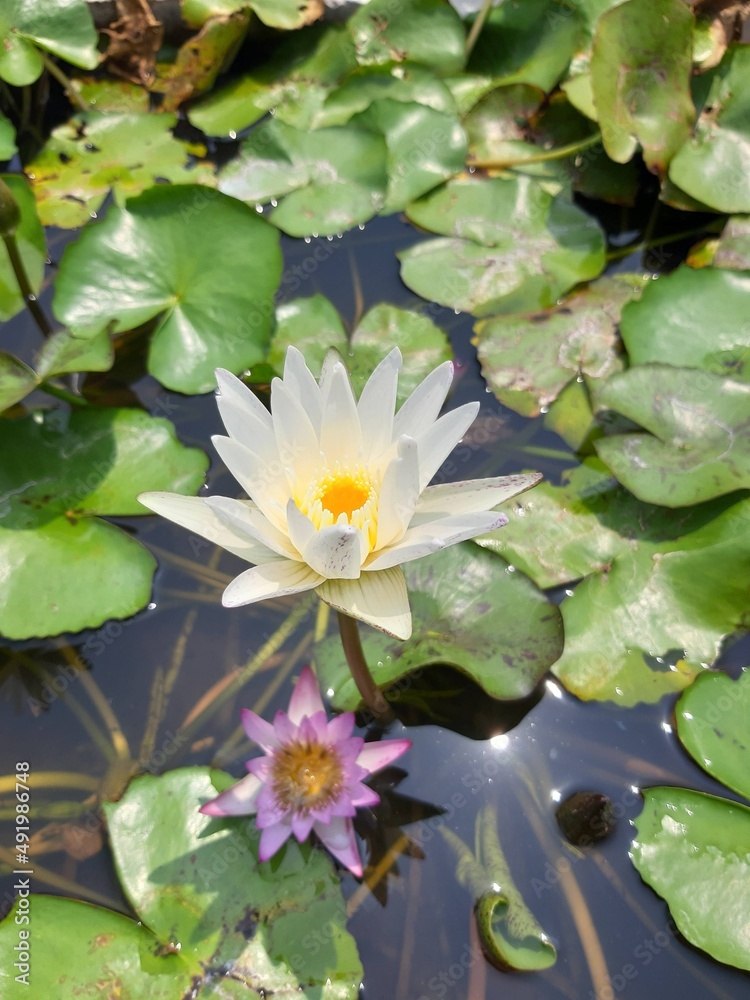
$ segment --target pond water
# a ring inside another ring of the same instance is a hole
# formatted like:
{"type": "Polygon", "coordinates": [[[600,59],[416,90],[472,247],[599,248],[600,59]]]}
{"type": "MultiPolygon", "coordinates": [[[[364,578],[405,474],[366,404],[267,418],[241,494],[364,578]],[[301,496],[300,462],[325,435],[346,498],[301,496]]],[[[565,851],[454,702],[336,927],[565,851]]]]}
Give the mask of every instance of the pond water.
{"type": "MultiPolygon", "coordinates": [[[[410,844],[371,893],[346,872],[342,881],[365,971],[364,997],[374,1000],[478,1000],[502,996],[511,1000],[702,997],[733,1000],[750,994],[750,976],[715,962],[686,943],[670,921],[666,904],[644,884],[626,856],[641,803],[638,790],[650,784],[675,784],[716,792],[716,784],[689,760],[672,732],[673,697],[632,709],[577,701],[551,679],[520,706],[495,702],[455,671],[438,671],[423,679],[404,693],[391,737],[408,730],[413,749],[379,784],[389,790],[376,813],[380,833],[369,837],[375,861],[406,832],[410,844]],[[477,812],[488,802],[496,813],[501,841],[518,888],[558,951],[558,963],[544,974],[502,974],[482,958],[472,915],[472,897],[455,880],[455,857],[439,832],[443,825],[471,844],[477,812]],[[578,853],[563,845],[555,820],[556,804],[580,789],[609,795],[617,822],[612,836],[578,853]]],[[[298,605],[297,597],[234,611],[221,608],[220,591],[237,570],[237,560],[156,517],[114,519],[155,552],[160,563],[151,606],[126,622],[113,622],[71,638],[9,644],[0,651],[4,760],[28,760],[33,771],[90,775],[90,788],[39,788],[32,828],[37,837],[56,814],[75,826],[47,830],[33,853],[36,891],[70,894],[127,912],[95,810],[79,804],[106,775],[110,788],[120,788],[122,777],[91,734],[90,718],[152,771],[213,762],[241,776],[248,746],[234,740],[240,706],[254,707],[268,717],[287,704],[293,678],[307,660],[316,616],[313,610],[258,669],[238,695],[223,702],[213,714],[200,715],[228,673],[252,659],[298,605]]],[[[365,309],[382,301],[423,310],[426,304],[399,282],[395,252],[423,237],[395,216],[329,240],[283,240],[286,272],[280,289],[285,299],[322,292],[336,304],[350,329],[365,309]]],[[[472,318],[437,308],[429,316],[450,335],[458,365],[451,406],[479,398],[481,433],[469,432],[470,457],[447,478],[505,474],[536,467],[555,483],[574,462],[538,453],[564,446],[537,421],[524,421],[487,394],[470,341],[472,318]]],[[[182,397],[139,373],[137,363],[119,373],[124,383],[105,382],[110,393],[130,391],[148,412],[174,420],[181,440],[213,455],[206,491],[231,496],[237,487],[210,447],[210,435],[222,429],[212,396],[182,397]]],[[[36,336],[21,317],[8,326],[8,348],[20,348],[36,336]]],[[[720,664],[734,676],[750,657],[745,641],[728,650],[720,664]]],[[[12,900],[13,876],[4,876],[0,892],[4,913],[12,900]]],[[[51,255],[58,260],[63,240],[51,239],[51,255]]]]}

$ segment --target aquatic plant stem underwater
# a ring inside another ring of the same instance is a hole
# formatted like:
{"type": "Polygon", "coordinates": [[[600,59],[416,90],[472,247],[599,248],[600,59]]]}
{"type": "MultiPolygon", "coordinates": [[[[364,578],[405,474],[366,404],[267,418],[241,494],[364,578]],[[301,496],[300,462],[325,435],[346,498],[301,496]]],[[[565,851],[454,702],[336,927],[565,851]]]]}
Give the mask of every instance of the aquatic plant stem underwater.
{"type": "Polygon", "coordinates": [[[25,304],[42,334],[46,338],[52,335],[52,327],[41,309],[34,293],[17,243],[16,232],[21,220],[20,208],[9,186],[0,178],[0,235],[5,245],[18,287],[25,304]]]}
{"type": "Polygon", "coordinates": [[[370,711],[378,718],[382,720],[389,714],[390,708],[382,693],[376,684],[367,665],[362,646],[357,623],[354,619],[342,612],[338,612],[338,623],[343,648],[350,671],[365,704],[370,711]]]}

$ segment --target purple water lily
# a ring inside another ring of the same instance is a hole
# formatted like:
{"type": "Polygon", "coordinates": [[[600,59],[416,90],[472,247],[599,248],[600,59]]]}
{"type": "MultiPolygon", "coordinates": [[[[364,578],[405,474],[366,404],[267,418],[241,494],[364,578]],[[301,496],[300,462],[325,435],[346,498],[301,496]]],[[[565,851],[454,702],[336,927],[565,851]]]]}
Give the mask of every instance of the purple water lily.
{"type": "Polygon", "coordinates": [[[306,666],[301,673],[290,700],[288,712],[278,711],[272,725],[250,710],[242,710],[242,722],[249,738],[260,746],[266,755],[246,762],[249,774],[232,787],[201,807],[201,812],[210,816],[256,815],[256,825],[261,831],[259,859],[265,861],[272,857],[292,834],[302,843],[313,830],[332,854],[358,877],[362,876],[362,867],[352,823],[357,807],[377,805],[381,798],[363,782],[368,775],[386,766],[406,751],[412,743],[406,738],[365,744],[363,738],[352,736],[355,721],[353,713],[344,713],[328,721],[312,669],[306,666]]]}

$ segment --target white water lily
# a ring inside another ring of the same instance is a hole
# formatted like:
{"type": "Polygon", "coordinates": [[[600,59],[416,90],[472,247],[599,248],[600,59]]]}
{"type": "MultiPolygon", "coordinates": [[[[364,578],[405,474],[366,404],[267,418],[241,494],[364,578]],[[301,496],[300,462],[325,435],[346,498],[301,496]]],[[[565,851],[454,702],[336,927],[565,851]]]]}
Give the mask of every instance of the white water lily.
{"type": "Polygon", "coordinates": [[[475,418],[480,404],[472,402],[438,416],[452,382],[453,364],[447,361],[427,376],[396,412],[397,381],[402,359],[396,348],[374,369],[357,402],[344,363],[331,351],[317,383],[299,350],[288,348],[283,376],[271,382],[271,413],[240,380],[225,370],[216,370],[219,409],[228,435],[212,438],[217,451],[250,500],[150,492],[138,496],[143,505],[254,564],[227,585],[222,603],[229,608],[313,589],[333,608],[404,640],[413,630],[402,564],[507,524],[507,517],[491,508],[536,484],[542,476],[534,474],[427,485],[475,418]]]}

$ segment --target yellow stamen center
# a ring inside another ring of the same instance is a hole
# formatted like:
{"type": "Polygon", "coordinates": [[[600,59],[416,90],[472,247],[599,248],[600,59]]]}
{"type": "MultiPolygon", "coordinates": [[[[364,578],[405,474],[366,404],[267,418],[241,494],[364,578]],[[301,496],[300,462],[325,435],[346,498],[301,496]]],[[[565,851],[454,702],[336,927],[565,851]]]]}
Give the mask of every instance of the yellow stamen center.
{"type": "Polygon", "coordinates": [[[377,534],[377,507],[378,491],[376,481],[361,467],[342,466],[337,463],[333,468],[324,468],[306,487],[297,501],[301,511],[308,516],[318,530],[334,524],[354,526],[362,530],[371,548],[375,545],[377,534]]]}
{"type": "Polygon", "coordinates": [[[361,475],[357,476],[347,473],[327,477],[319,484],[318,491],[322,507],[330,512],[336,520],[342,512],[350,519],[352,514],[366,503],[370,495],[370,486],[361,475]]]}
{"type": "Polygon", "coordinates": [[[341,761],[334,747],[294,740],[274,752],[271,768],[271,784],[276,800],[283,806],[306,815],[312,808],[323,808],[333,802],[341,793],[344,781],[341,761]]]}

